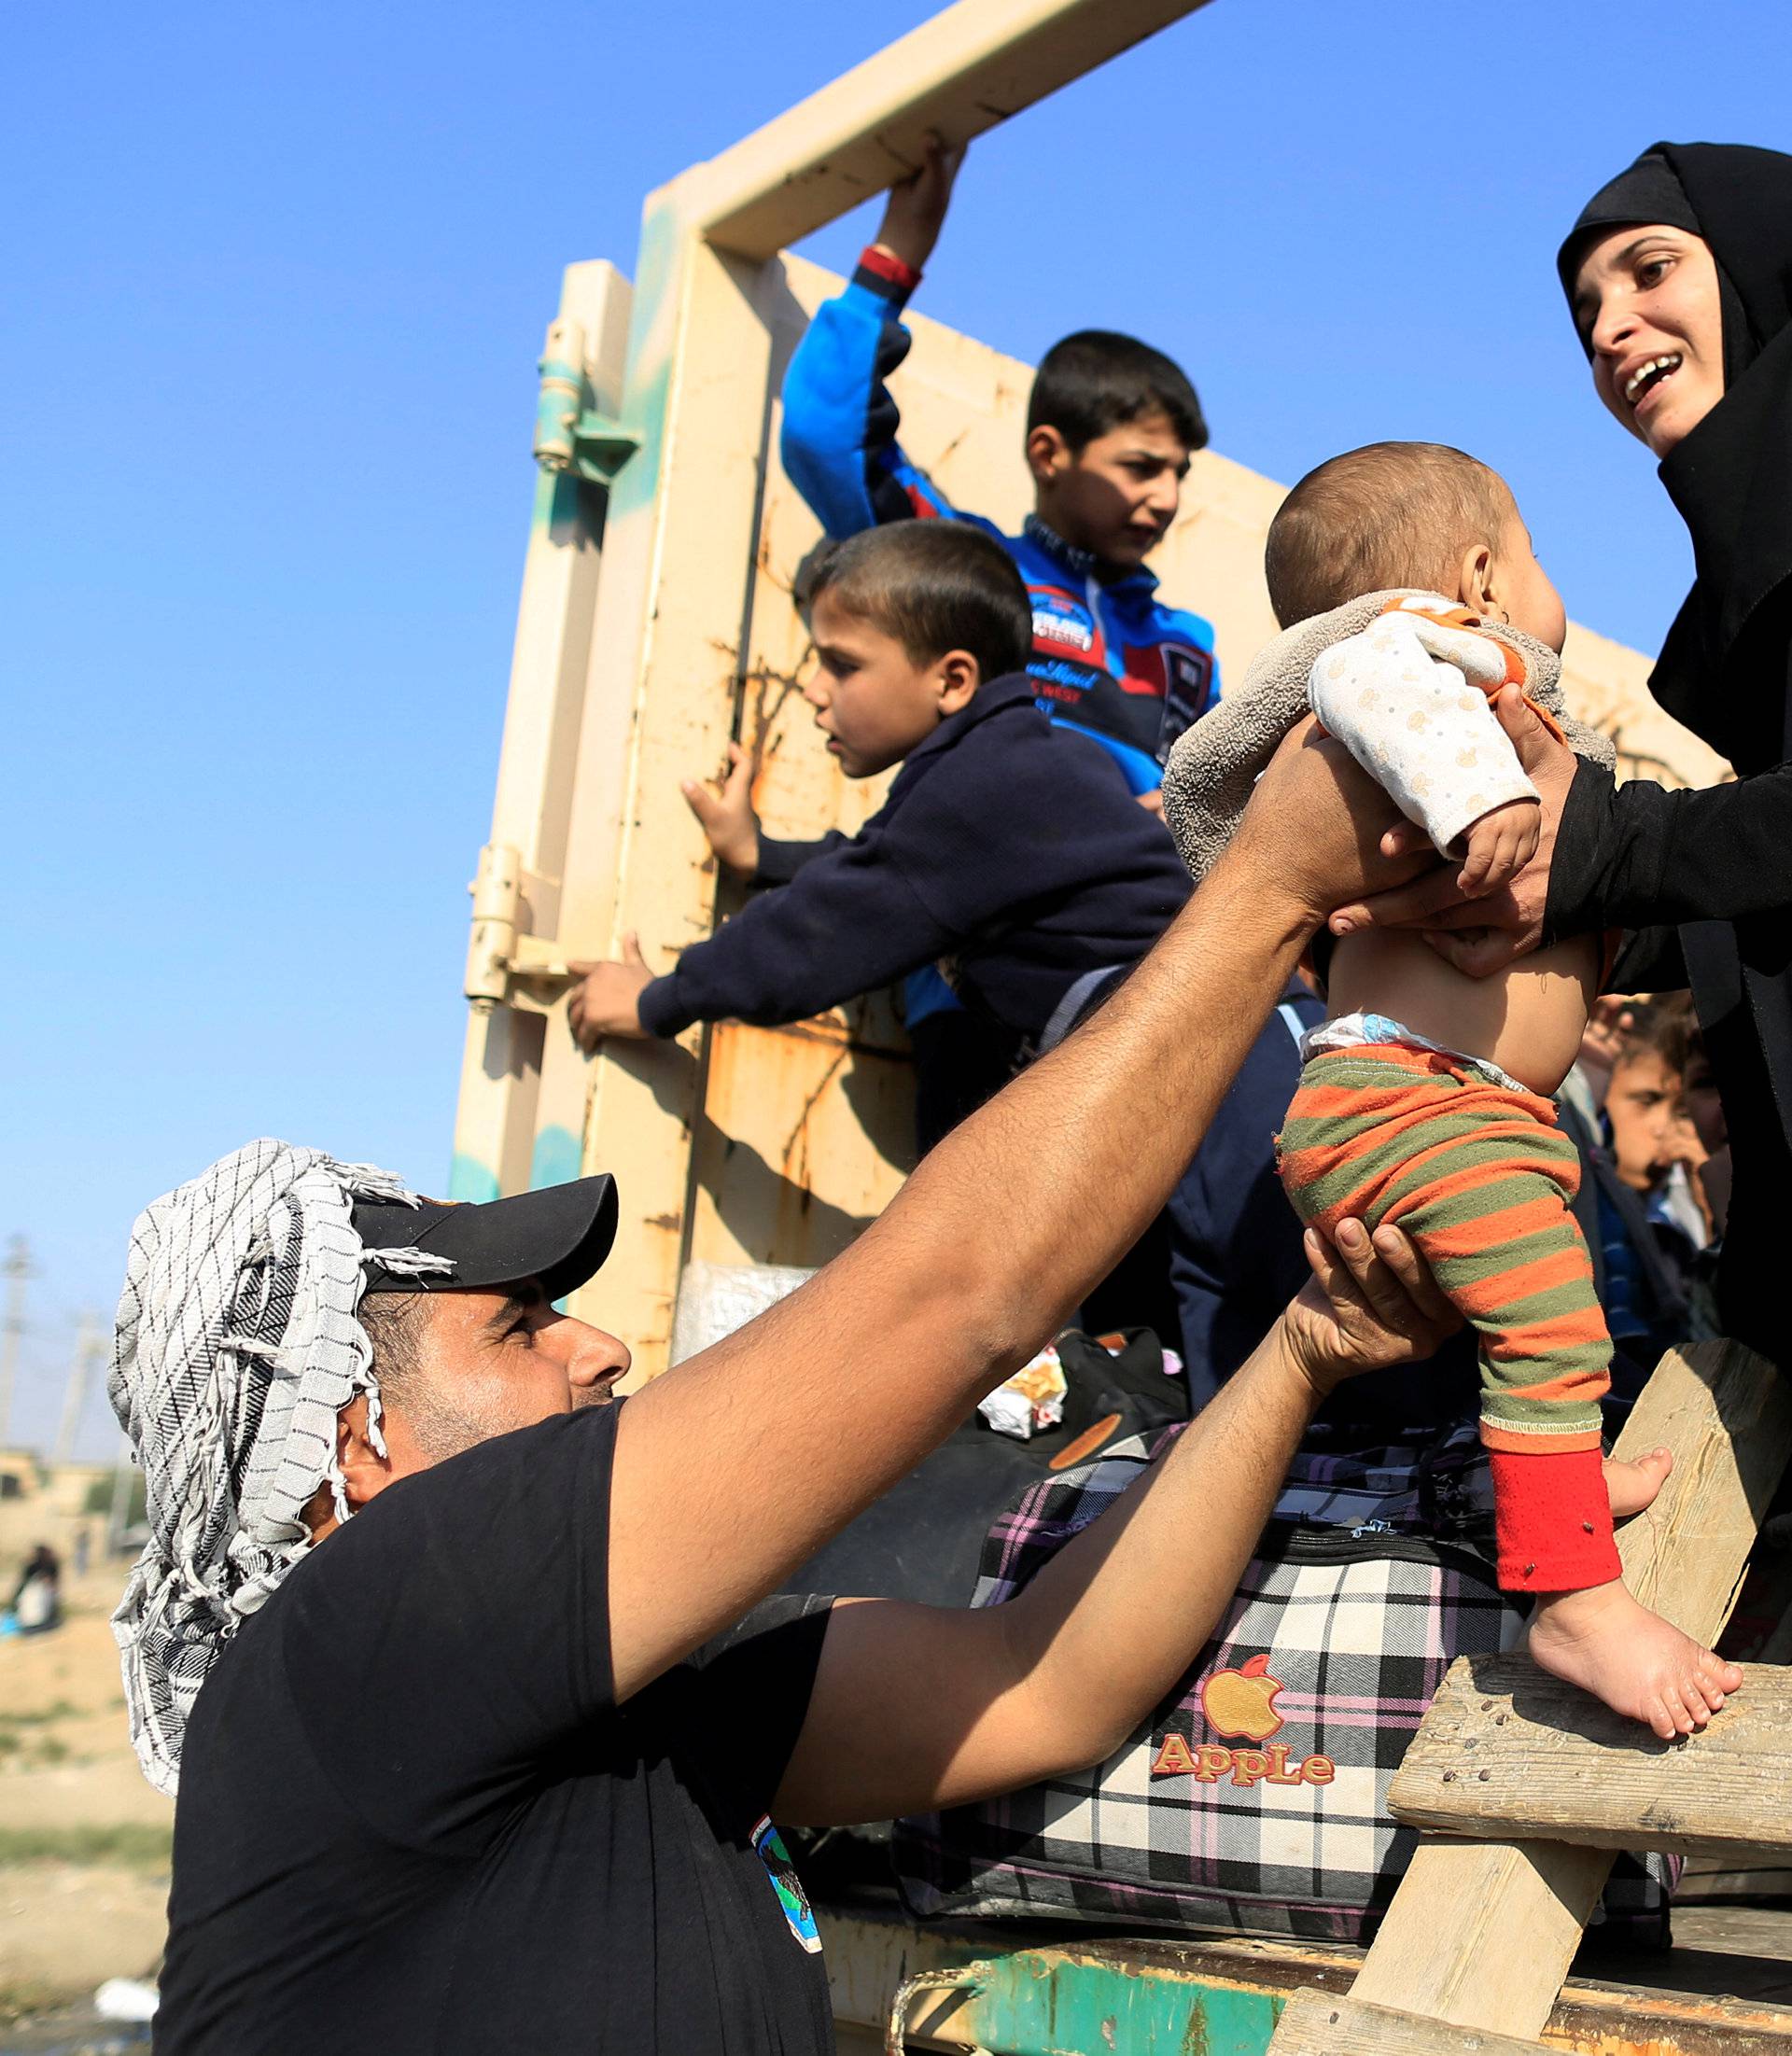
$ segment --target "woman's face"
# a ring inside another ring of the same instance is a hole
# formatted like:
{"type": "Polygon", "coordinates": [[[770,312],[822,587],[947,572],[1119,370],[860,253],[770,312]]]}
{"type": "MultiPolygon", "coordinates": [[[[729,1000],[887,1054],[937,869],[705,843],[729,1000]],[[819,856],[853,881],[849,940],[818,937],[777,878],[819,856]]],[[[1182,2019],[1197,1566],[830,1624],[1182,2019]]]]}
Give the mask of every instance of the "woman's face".
{"type": "Polygon", "coordinates": [[[1716,269],[1709,246],[1696,234],[1665,225],[1630,225],[1619,228],[1590,246],[1577,274],[1574,303],[1575,323],[1591,351],[1595,389],[1607,411],[1661,458],[1699,424],[1724,395],[1722,326],[1716,269]]]}

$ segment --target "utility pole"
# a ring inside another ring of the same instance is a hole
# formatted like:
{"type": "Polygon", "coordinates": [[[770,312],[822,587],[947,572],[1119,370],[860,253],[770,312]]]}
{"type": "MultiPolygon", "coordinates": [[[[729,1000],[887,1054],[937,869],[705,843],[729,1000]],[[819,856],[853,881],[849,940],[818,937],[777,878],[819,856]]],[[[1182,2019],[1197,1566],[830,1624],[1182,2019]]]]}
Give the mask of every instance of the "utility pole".
{"type": "Polygon", "coordinates": [[[7,1243],[7,1255],[0,1266],[0,1278],[6,1279],[7,1290],[4,1315],[0,1315],[0,1448],[7,1445],[20,1344],[24,1326],[23,1311],[25,1283],[35,1275],[25,1237],[14,1234],[7,1243]]]}
{"type": "Polygon", "coordinates": [[[97,1320],[91,1309],[84,1308],[80,1313],[78,1330],[68,1375],[63,1407],[51,1458],[53,1467],[60,1467],[70,1462],[85,1405],[91,1375],[100,1354],[100,1333],[97,1320]]]}

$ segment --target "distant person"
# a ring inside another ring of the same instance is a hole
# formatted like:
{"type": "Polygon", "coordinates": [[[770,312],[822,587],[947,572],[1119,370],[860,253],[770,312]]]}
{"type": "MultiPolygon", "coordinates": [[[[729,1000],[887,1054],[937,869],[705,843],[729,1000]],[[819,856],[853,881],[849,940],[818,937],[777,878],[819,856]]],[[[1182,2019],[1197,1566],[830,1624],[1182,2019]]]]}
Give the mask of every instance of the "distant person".
{"type": "Polygon", "coordinates": [[[21,1635],[48,1631],[61,1625],[61,1559],[48,1545],[38,1544],[27,1559],[13,1594],[9,1609],[21,1635]]]}
{"type": "Polygon", "coordinates": [[[1732,1176],[1729,1126],[1706,1041],[1693,1013],[1689,1025],[1686,1081],[1686,1117],[1691,1131],[1690,1142],[1683,1141],[1684,1161],[1710,1230],[1709,1252],[1720,1252],[1728,1223],[1732,1176]]]}
{"type": "MultiPolygon", "coordinates": [[[[1283,1183],[1302,1219],[1323,1229],[1347,1216],[1398,1224],[1426,1251],[1440,1285],[1478,1334],[1482,1371],[1481,1432],[1494,1479],[1500,1586],[1535,1600],[1527,1639],[1533,1660],[1667,1739],[1704,1727],[1741,1674],[1639,1601],[1623,1584],[1602,1462],[1602,1413],[1612,1353],[1588,1249],[1570,1206],[1580,1179],[1575,1146],[1561,1131],[1552,1099],[1577,1055],[1602,973],[1598,938],[1575,937],[1484,981],[1462,973],[1419,934],[1357,929],[1333,938],[1323,964],[1330,1018],[1302,1040],[1306,1066],[1278,1141],[1283,1183]]],[[[1505,482],[1463,452],[1429,443],[1379,443],[1331,459],[1295,485],[1272,522],[1265,551],[1271,601],[1286,633],[1254,663],[1244,692],[1179,744],[1168,790],[1170,822],[1195,864],[1211,856],[1279,729],[1310,710],[1386,787],[1470,897],[1501,892],[1536,850],[1542,807],[1513,741],[1551,733],[1609,758],[1611,747],[1564,716],[1558,685],[1566,619],[1505,482]]],[[[1652,1493],[1667,1459],[1659,1452],[1636,1467],[1652,1493]]]]}
{"type": "Polygon", "coordinates": [[[1624,1183],[1612,1155],[1604,1108],[1614,1069],[1639,1000],[1633,997],[1605,994],[1595,1001],[1576,1060],[1557,1094],[1558,1121],[1579,1153],[1583,1178],[1571,1204],[1592,1261],[1594,1285],[1613,1344],[1609,1389],[1601,1405],[1608,1439],[1617,1431],[1658,1363],[1664,1337],[1684,1340],[1688,1309],[1667,1268],[1657,1259],[1643,1201],[1624,1183]]]}
{"type": "Polygon", "coordinates": [[[1696,1334],[1694,1303],[1705,1303],[1703,1252],[1711,1238],[1709,1224],[1696,1211],[1687,1220],[1673,1203],[1684,1193],[1698,1206],[1700,1193],[1685,1176],[1690,1159],[1705,1155],[1687,1113],[1687,1075],[1692,1046],[1687,1023],[1677,1009],[1632,1000],[1616,1035],[1616,1047],[1602,1107],[1603,1141],[1596,1179],[1606,1315],[1615,1344],[1638,1365],[1652,1368],[1663,1351],[1696,1334]]]}

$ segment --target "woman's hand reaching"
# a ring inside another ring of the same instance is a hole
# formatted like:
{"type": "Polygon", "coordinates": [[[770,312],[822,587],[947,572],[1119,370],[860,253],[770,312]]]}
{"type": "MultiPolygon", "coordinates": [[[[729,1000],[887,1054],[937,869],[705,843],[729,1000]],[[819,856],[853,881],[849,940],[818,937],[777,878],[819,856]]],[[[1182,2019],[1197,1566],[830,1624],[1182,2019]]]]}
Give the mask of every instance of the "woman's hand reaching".
{"type": "Polygon", "coordinates": [[[1313,1275],[1281,1316],[1285,1340],[1296,1364],[1322,1400],[1342,1380],[1367,1371],[1425,1360],[1462,1324],[1462,1317],[1445,1296],[1415,1246],[1401,1230],[1385,1225],[1371,1236],[1361,1221],[1340,1223],[1335,1243],[1309,1226],[1304,1246],[1313,1275]]]}

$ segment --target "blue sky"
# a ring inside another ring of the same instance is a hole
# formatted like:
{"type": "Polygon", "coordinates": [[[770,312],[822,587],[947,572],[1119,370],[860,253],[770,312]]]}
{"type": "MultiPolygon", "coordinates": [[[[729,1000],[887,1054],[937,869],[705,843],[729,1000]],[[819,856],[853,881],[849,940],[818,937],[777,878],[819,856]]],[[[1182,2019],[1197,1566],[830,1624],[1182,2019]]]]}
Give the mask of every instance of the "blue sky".
{"type": "MultiPolygon", "coordinates": [[[[566,261],[602,255],[631,270],[641,197],[934,11],[902,0],[521,11],[488,0],[299,0],[275,9],[189,0],[179,8],[15,11],[0,102],[6,319],[0,322],[0,674],[8,771],[5,944],[14,989],[1,1021],[0,1236],[24,1232],[36,1255],[15,1432],[49,1436],[79,1306],[111,1309],[134,1209],[251,1134],[276,1133],[398,1166],[427,1186],[445,1179],[461,1032],[467,881],[486,830],[529,497],[534,362],[566,261]]],[[[931,313],[1022,357],[1086,323],[1133,329],[1174,352],[1197,377],[1220,450],[1282,479],[1361,441],[1421,435],[1462,443],[1507,472],[1575,616],[1649,648],[1685,589],[1688,552],[1644,455],[1596,410],[1552,280],[1552,249],[1587,192],[1657,136],[1778,141],[1792,56],[1792,12],[1751,0],[1470,7],[1439,0],[1221,0],[978,145],[920,302],[931,313]]],[[[822,232],[807,253],[841,268],[869,231],[868,212],[822,232]]],[[[109,1447],[98,1400],[83,1445],[109,1447]]]]}

